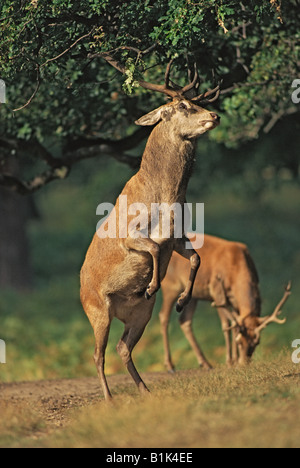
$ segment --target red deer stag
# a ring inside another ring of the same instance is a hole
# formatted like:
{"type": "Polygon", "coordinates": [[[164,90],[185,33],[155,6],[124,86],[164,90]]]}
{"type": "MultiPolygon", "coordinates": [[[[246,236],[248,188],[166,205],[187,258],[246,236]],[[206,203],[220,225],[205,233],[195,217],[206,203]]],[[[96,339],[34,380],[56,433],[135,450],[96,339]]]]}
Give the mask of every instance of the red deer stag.
{"type": "MultiPolygon", "coordinates": [[[[96,345],[94,358],[105,398],[110,399],[111,395],[104,372],[105,353],[111,322],[116,317],[125,324],[124,332],[117,346],[117,351],[141,393],[149,391],[132,362],[132,352],[151,317],[156,294],[165,275],[173,250],[190,260],[190,271],[185,289],[178,299],[178,309],[183,309],[190,300],[195,277],[200,264],[199,256],[194,250],[186,248],[187,237],[174,238],[174,220],[171,220],[170,235],[167,239],[160,236],[132,236],[130,230],[131,217],[128,212],[126,235],[119,236],[118,230],[122,214],[119,210],[120,202],[119,196],[114,209],[105,222],[109,223],[111,215],[116,218],[116,238],[102,237],[96,233],[88,250],[81,272],[81,302],[94,330],[96,345]]],[[[164,85],[156,85],[142,81],[138,82],[144,88],[163,93],[173,100],[137,120],[136,125],[155,126],[150,135],[142,159],[140,169],[125,186],[121,194],[127,197],[128,206],[141,203],[146,209],[140,224],[151,229],[151,203],[184,205],[188,182],[191,175],[195,156],[196,139],[206,132],[215,128],[219,123],[218,115],[199,106],[215,101],[220,92],[217,88],[192,99],[186,99],[185,94],[193,89],[198,78],[196,72],[193,81],[188,85],[182,88],[169,85],[171,61],[167,68],[164,85]]],[[[103,55],[107,62],[122,72],[126,71],[124,66],[108,55],[103,55]]]]}
{"type": "MultiPolygon", "coordinates": [[[[192,329],[192,321],[198,300],[213,302],[213,306],[217,308],[222,324],[226,345],[226,360],[229,365],[238,361],[243,364],[249,361],[260,341],[260,332],[269,324],[273,322],[282,324],[286,321],[278,319],[281,309],[286,301],[290,294],[291,285],[289,284],[282,299],[271,316],[260,317],[261,309],[261,301],[259,287],[259,280],[256,268],[246,245],[236,242],[230,242],[213,236],[205,235],[204,247],[196,250],[201,257],[201,266],[194,284],[192,299],[179,318],[181,327],[185,335],[196,355],[199,365],[207,369],[211,368],[195,338],[192,329]],[[233,333],[233,340],[231,345],[230,334],[231,329],[233,333]]],[[[185,278],[188,273],[188,265],[180,256],[174,253],[170,261],[167,273],[162,283],[163,304],[159,315],[164,344],[165,362],[166,368],[171,372],[175,370],[171,357],[168,335],[168,325],[171,312],[176,299],[182,290],[185,278]]]]}

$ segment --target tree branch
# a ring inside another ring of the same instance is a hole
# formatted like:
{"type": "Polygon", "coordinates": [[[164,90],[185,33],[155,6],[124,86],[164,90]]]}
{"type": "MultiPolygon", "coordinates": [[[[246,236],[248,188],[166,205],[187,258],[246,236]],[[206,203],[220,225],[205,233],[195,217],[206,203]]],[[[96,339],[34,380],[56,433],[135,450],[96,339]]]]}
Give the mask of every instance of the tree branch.
{"type": "Polygon", "coordinates": [[[0,147],[33,155],[44,161],[48,166],[47,170],[37,175],[29,181],[25,181],[12,174],[6,173],[0,173],[0,185],[12,191],[25,195],[35,192],[52,181],[65,179],[69,174],[73,165],[83,160],[105,156],[111,157],[117,161],[127,165],[133,170],[137,170],[140,166],[141,158],[125,154],[125,152],[135,147],[145,139],[151,131],[151,128],[144,127],[139,129],[132,135],[116,141],[102,139],[92,140],[83,138],[69,143],[64,150],[64,154],[62,158],[54,158],[50,152],[37,141],[32,141],[28,142],[24,140],[0,139],[0,147]]]}
{"type": "Polygon", "coordinates": [[[45,24],[48,26],[54,26],[58,25],[62,23],[70,23],[70,21],[73,21],[79,24],[82,24],[88,26],[99,26],[99,24],[103,18],[97,15],[95,15],[89,18],[85,17],[81,15],[72,13],[67,13],[69,14],[63,14],[56,17],[50,17],[45,20],[45,24]]]}
{"type": "Polygon", "coordinates": [[[28,141],[20,139],[12,139],[0,138],[0,147],[21,152],[30,154],[45,161],[47,165],[53,168],[57,168],[61,165],[59,159],[53,157],[51,153],[37,140],[32,140],[28,141]]]}
{"type": "Polygon", "coordinates": [[[91,36],[91,35],[94,31],[94,27],[90,32],[77,39],[75,42],[61,53],[58,55],[50,59],[49,59],[40,66],[41,67],[43,67],[47,65],[47,64],[57,60],[62,57],[72,49],[81,41],[91,36]]]}
{"type": "Polygon", "coordinates": [[[20,179],[10,174],[3,173],[2,175],[0,172],[0,185],[11,190],[11,191],[16,192],[22,195],[26,195],[31,194],[52,181],[59,179],[65,179],[69,173],[69,168],[65,167],[61,167],[63,168],[49,170],[42,173],[35,177],[31,180],[27,182],[20,179]]]}
{"type": "MultiPolygon", "coordinates": [[[[13,112],[17,112],[24,109],[29,106],[36,96],[40,88],[42,80],[41,81],[40,69],[50,63],[59,59],[69,52],[71,50],[81,41],[89,37],[93,33],[94,29],[93,27],[92,30],[88,33],[84,35],[79,38],[72,44],[60,54],[50,59],[49,59],[41,65],[37,64],[37,70],[36,87],[32,95],[28,101],[22,106],[16,109],[13,109],[13,112]]],[[[42,47],[40,43],[39,48],[42,47]]]]}
{"type": "Polygon", "coordinates": [[[127,165],[132,169],[138,169],[140,165],[141,158],[130,156],[118,150],[112,146],[105,144],[102,144],[93,146],[79,149],[76,151],[68,154],[61,160],[66,166],[70,167],[80,161],[93,158],[99,157],[104,155],[109,156],[113,158],[118,161],[127,165]]]}
{"type": "Polygon", "coordinates": [[[95,139],[85,138],[79,138],[72,141],[68,143],[64,148],[63,152],[66,153],[79,150],[83,148],[95,146],[100,145],[106,145],[112,147],[116,150],[118,149],[123,152],[130,150],[134,148],[150,135],[153,127],[141,127],[131,135],[118,140],[111,140],[100,138],[95,139]]]}
{"type": "Polygon", "coordinates": [[[294,106],[287,109],[280,109],[277,113],[273,115],[271,119],[268,123],[264,128],[263,130],[265,134],[268,134],[270,132],[280,119],[286,115],[291,115],[298,112],[298,108],[295,106],[294,106]]]}
{"type": "Polygon", "coordinates": [[[37,65],[37,74],[36,83],[37,81],[36,87],[32,95],[25,105],[22,106],[16,109],[13,109],[13,112],[17,112],[24,109],[24,108],[28,107],[36,96],[40,88],[41,84],[40,69],[39,65],[37,65]]]}

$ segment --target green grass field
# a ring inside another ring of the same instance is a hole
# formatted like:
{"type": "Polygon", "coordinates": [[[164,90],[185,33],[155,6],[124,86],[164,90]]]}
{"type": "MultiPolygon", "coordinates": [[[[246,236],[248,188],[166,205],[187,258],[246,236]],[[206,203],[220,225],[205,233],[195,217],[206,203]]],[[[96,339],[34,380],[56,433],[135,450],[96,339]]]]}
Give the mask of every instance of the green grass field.
{"type": "Polygon", "coordinates": [[[153,396],[139,399],[126,395],[119,395],[113,408],[99,404],[75,413],[71,425],[50,439],[50,445],[60,447],[111,447],[122,448],[153,447],[176,448],[203,447],[299,447],[300,433],[299,419],[300,415],[300,373],[287,357],[281,356],[277,359],[258,363],[246,369],[226,369],[223,365],[210,373],[199,373],[198,377],[194,374],[175,377],[174,381],[155,385],[152,389],[153,396]]]}
{"type": "MultiPolygon", "coordinates": [[[[202,197],[195,198],[195,181],[188,201],[205,202],[205,232],[247,243],[257,266],[260,276],[263,301],[263,314],[270,314],[282,295],[284,286],[291,279],[293,283],[293,294],[283,310],[288,322],[283,326],[272,324],[263,334],[262,343],[256,351],[252,365],[248,368],[228,370],[225,366],[225,347],[218,316],[209,304],[199,304],[194,323],[195,332],[207,357],[217,368],[212,372],[178,376],[171,382],[153,384],[151,399],[135,398],[130,386],[117,396],[114,408],[101,403],[74,412],[70,423],[63,430],[43,436],[44,423],[32,408],[1,406],[0,446],[24,446],[176,447],[221,446],[226,447],[251,446],[292,447],[299,446],[300,435],[299,416],[300,401],[299,386],[300,365],[291,363],[292,341],[300,338],[300,248],[299,187],[288,184],[275,191],[267,191],[260,200],[250,200],[228,188],[218,187],[202,197]],[[42,434],[36,441],[32,435],[37,431],[42,434]]],[[[1,320],[0,335],[7,345],[7,364],[0,366],[0,382],[7,382],[42,379],[75,378],[97,376],[93,361],[94,341],[92,329],[82,310],[79,299],[79,271],[97,222],[96,207],[102,201],[112,201],[131,173],[114,164],[103,174],[100,169],[84,183],[78,183],[80,172],[63,183],[47,187],[37,198],[43,218],[31,225],[29,232],[35,276],[35,286],[32,291],[18,294],[12,291],[2,291],[0,299],[1,320]],[[118,183],[112,183],[118,173],[118,183]]],[[[161,297],[159,292],[152,319],[134,353],[134,360],[140,372],[163,371],[163,350],[158,319],[161,297]]],[[[171,348],[177,369],[197,369],[196,360],[179,327],[175,310],[170,323],[171,348]]],[[[122,331],[122,324],[113,321],[107,352],[107,375],[125,371],[115,349],[122,331]]]]}
{"type": "Polygon", "coordinates": [[[113,405],[102,402],[71,410],[67,414],[69,419],[62,429],[49,430],[45,422],[33,407],[13,404],[0,405],[1,414],[0,433],[0,447],[93,448],[202,448],[299,448],[300,432],[300,377],[299,366],[292,364],[289,353],[282,353],[275,358],[258,362],[244,368],[228,369],[223,365],[208,373],[199,371],[179,373],[170,379],[150,384],[151,396],[140,397],[133,385],[122,386],[115,397],[113,405]]]}
{"type": "MultiPolygon", "coordinates": [[[[93,332],[83,312],[79,299],[79,271],[98,219],[95,214],[97,205],[103,200],[112,201],[130,175],[126,170],[121,173],[119,165],[114,165],[104,174],[100,171],[84,185],[78,183],[78,174],[62,184],[54,184],[39,194],[38,202],[43,219],[32,224],[30,230],[30,237],[35,275],[35,289],[26,293],[19,294],[7,291],[1,292],[0,305],[1,313],[0,336],[7,344],[7,364],[0,367],[0,382],[51,378],[89,376],[96,375],[92,357],[94,346],[93,332]],[[111,181],[116,179],[116,171],[120,180],[111,187],[111,181]]],[[[293,293],[285,307],[284,312],[288,319],[285,326],[271,325],[263,334],[263,340],[255,355],[255,360],[263,359],[267,356],[275,356],[284,348],[290,348],[292,340],[300,338],[300,246],[299,236],[300,228],[299,208],[300,188],[289,184],[275,191],[269,191],[259,200],[250,201],[226,188],[219,188],[204,196],[196,199],[194,195],[196,183],[193,179],[193,190],[188,201],[205,202],[205,232],[247,243],[257,266],[260,276],[263,301],[263,314],[270,314],[282,295],[284,286],[291,279],[293,283],[293,293]]],[[[198,338],[208,358],[216,365],[224,362],[224,342],[217,313],[207,303],[198,304],[194,327],[198,338]]],[[[162,294],[158,293],[157,301],[152,319],[135,351],[135,360],[140,371],[163,371],[162,347],[158,317],[162,294]]],[[[177,315],[174,310],[170,326],[171,344],[175,361],[179,369],[196,367],[196,361],[178,325],[177,315]]],[[[115,348],[122,331],[122,324],[113,321],[107,355],[107,374],[123,372],[123,368],[115,348]]]]}

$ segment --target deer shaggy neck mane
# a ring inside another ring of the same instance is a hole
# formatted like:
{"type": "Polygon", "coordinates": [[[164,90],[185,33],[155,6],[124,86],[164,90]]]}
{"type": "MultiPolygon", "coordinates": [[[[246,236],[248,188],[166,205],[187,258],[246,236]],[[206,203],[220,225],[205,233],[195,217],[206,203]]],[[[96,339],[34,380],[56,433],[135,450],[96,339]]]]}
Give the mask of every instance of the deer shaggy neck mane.
{"type": "Polygon", "coordinates": [[[185,139],[170,130],[170,126],[164,122],[160,122],[152,131],[148,140],[142,159],[139,175],[143,180],[144,184],[159,187],[158,193],[163,192],[164,201],[169,203],[178,202],[184,202],[188,183],[191,176],[194,165],[195,157],[196,139],[193,140],[185,139]]]}

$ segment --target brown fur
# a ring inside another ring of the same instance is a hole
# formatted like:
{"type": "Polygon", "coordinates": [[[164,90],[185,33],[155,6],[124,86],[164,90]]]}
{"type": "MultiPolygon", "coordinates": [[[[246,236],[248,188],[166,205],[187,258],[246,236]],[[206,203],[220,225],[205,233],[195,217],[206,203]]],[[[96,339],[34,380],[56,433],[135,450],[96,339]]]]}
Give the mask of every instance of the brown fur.
{"type": "MultiPolygon", "coordinates": [[[[147,388],[136,370],[131,357],[132,350],[140,338],[151,316],[155,300],[155,295],[166,272],[171,255],[174,250],[190,260],[190,275],[185,288],[178,301],[178,307],[182,309],[190,300],[194,281],[200,263],[198,254],[193,250],[186,250],[185,245],[186,238],[174,239],[174,226],[171,222],[171,238],[146,238],[134,239],[129,235],[124,239],[99,238],[96,233],[89,248],[81,272],[81,302],[94,330],[96,342],[95,361],[105,397],[111,398],[104,372],[104,358],[111,321],[115,316],[125,324],[124,333],[117,346],[117,350],[134,381],[141,391],[147,391],[147,388]]],[[[187,186],[192,171],[197,137],[216,126],[219,122],[218,116],[183,99],[177,99],[151,112],[136,122],[141,125],[153,125],[157,123],[148,140],[139,172],[124,186],[122,194],[127,196],[128,205],[138,202],[146,205],[149,214],[152,203],[184,204],[187,186]],[[189,112],[184,113],[178,110],[182,102],[189,112]]],[[[119,198],[111,216],[116,215],[119,220],[119,198]]],[[[150,215],[145,221],[150,230],[151,219],[150,215]]]]}
{"type": "MultiPolygon", "coordinates": [[[[261,303],[257,270],[246,245],[236,242],[231,242],[205,234],[204,246],[196,251],[201,257],[201,267],[197,275],[193,290],[192,300],[180,316],[180,324],[197,357],[199,364],[207,368],[211,367],[206,359],[193,334],[191,324],[198,300],[213,302],[218,310],[224,330],[230,326],[230,311],[234,310],[238,314],[242,332],[238,336],[239,358],[240,362],[245,362],[252,355],[257,343],[254,331],[260,323],[261,303]]],[[[184,286],[184,279],[188,273],[188,263],[177,254],[173,253],[166,276],[162,283],[163,303],[160,313],[160,318],[165,350],[165,364],[168,370],[174,370],[169,347],[168,332],[168,322],[176,298],[184,286]]],[[[232,351],[230,341],[230,331],[224,331],[227,349],[227,362],[231,363],[236,361],[238,357],[234,338],[232,351]]]]}

